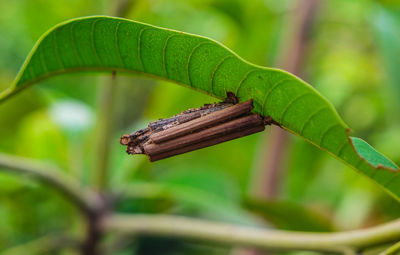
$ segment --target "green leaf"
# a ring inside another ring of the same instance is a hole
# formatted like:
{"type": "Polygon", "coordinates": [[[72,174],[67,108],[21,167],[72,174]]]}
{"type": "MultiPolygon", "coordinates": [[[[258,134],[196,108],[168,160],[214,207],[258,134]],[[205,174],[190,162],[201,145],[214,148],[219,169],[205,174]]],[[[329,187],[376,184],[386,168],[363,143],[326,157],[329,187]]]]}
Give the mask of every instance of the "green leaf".
{"type": "Polygon", "coordinates": [[[392,169],[396,169],[397,167],[392,161],[374,149],[373,147],[363,140],[359,138],[354,137],[350,137],[360,157],[364,159],[370,163],[373,166],[377,168],[381,168],[388,167],[392,169]]]}
{"type": "Polygon", "coordinates": [[[209,94],[218,98],[225,98],[227,90],[233,92],[242,100],[254,98],[254,112],[270,117],[279,123],[284,129],[301,137],[368,176],[400,201],[400,179],[397,174],[398,167],[373,150],[359,140],[349,139],[348,128],[338,115],[333,106],[312,87],[297,77],[281,70],[256,66],[246,61],[219,43],[207,38],[153,26],[124,19],[108,17],[86,17],[68,21],[53,28],[39,40],[25,62],[14,83],[9,89],[0,94],[0,102],[19,91],[43,79],[60,74],[83,71],[122,72],[141,74],[160,79],[164,79],[209,94]]]}

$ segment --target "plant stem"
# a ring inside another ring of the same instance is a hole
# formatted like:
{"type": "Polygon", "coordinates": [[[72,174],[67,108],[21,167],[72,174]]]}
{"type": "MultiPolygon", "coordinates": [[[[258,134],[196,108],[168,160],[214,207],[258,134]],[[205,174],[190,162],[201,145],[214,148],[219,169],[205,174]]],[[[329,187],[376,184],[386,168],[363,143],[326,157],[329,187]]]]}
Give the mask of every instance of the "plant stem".
{"type": "Polygon", "coordinates": [[[99,229],[98,222],[104,213],[108,210],[106,202],[102,196],[107,185],[111,143],[113,122],[114,122],[113,115],[113,109],[116,86],[114,74],[112,77],[105,77],[101,79],[99,107],[97,126],[96,141],[97,143],[95,153],[95,160],[91,174],[94,180],[94,187],[102,202],[102,207],[95,211],[85,215],[86,219],[86,234],[81,253],[84,255],[97,255],[101,254],[98,248],[98,244],[102,237],[103,232],[99,229]]]}
{"type": "MultiPolygon", "coordinates": [[[[101,81],[98,116],[97,127],[98,127],[97,134],[97,150],[94,155],[96,159],[95,162],[92,173],[95,180],[95,188],[100,191],[107,187],[110,151],[113,127],[113,124],[115,120],[114,115],[114,109],[117,85],[115,78],[115,73],[110,77],[106,77],[102,78],[101,81]]],[[[136,1],[130,0],[116,0],[114,1],[108,1],[105,12],[110,15],[120,17],[124,17],[134,3],[136,1]]]]}
{"type": "MultiPolygon", "coordinates": [[[[284,43],[279,55],[278,63],[278,67],[300,76],[302,64],[306,55],[309,34],[318,5],[320,4],[318,0],[299,0],[295,2],[295,9],[289,19],[283,41],[284,43]]],[[[287,131],[280,128],[272,126],[263,149],[268,156],[261,158],[259,176],[255,176],[255,190],[256,194],[262,197],[271,198],[276,197],[280,190],[281,179],[286,163],[285,157],[287,153],[288,146],[290,145],[290,137],[287,131]]]]}
{"type": "Polygon", "coordinates": [[[137,1],[135,0],[113,0],[115,1],[110,1],[111,5],[112,5],[110,9],[112,10],[110,11],[111,15],[114,15],[118,17],[126,17],[128,12],[129,12],[137,1]]]}
{"type": "Polygon", "coordinates": [[[103,77],[100,89],[100,95],[98,116],[97,127],[98,127],[96,139],[97,143],[95,155],[96,160],[95,161],[92,173],[95,178],[95,187],[98,191],[102,191],[107,185],[108,173],[110,151],[110,147],[112,135],[113,111],[113,105],[116,87],[116,83],[114,77],[103,77]]]}
{"type": "MultiPolygon", "coordinates": [[[[94,155],[96,159],[91,173],[94,180],[94,185],[101,199],[101,207],[92,213],[86,214],[86,220],[87,226],[86,233],[86,237],[82,247],[82,254],[87,255],[97,255],[102,253],[98,247],[98,243],[102,240],[103,233],[99,226],[99,221],[110,209],[106,200],[103,196],[104,191],[107,187],[111,147],[112,134],[115,120],[114,113],[114,109],[116,98],[117,83],[115,79],[115,71],[110,79],[110,77],[106,77],[102,79],[100,90],[100,96],[97,129],[97,143],[96,150],[94,155]]],[[[123,17],[130,8],[132,4],[132,0],[116,0],[114,1],[107,1],[105,11],[105,13],[115,16],[123,17]]]]}
{"type": "Polygon", "coordinates": [[[400,242],[395,243],[393,246],[391,246],[387,249],[380,253],[379,255],[395,255],[400,253],[400,242]]]}
{"type": "Polygon", "coordinates": [[[134,215],[120,215],[116,214],[104,218],[102,222],[102,229],[109,231],[113,231],[125,234],[152,236],[171,237],[235,246],[239,245],[241,246],[254,247],[270,250],[304,250],[348,254],[356,254],[356,251],[381,244],[395,241],[400,239],[400,220],[395,221],[367,229],[332,233],[320,233],[287,231],[240,226],[226,223],[220,223],[178,216],[134,215]]]}
{"type": "Polygon", "coordinates": [[[100,207],[100,201],[96,193],[84,187],[76,180],[70,176],[63,173],[63,171],[54,166],[29,159],[4,154],[0,154],[0,170],[18,173],[27,174],[39,180],[57,190],[76,205],[80,209],[85,213],[94,212],[100,207]]]}

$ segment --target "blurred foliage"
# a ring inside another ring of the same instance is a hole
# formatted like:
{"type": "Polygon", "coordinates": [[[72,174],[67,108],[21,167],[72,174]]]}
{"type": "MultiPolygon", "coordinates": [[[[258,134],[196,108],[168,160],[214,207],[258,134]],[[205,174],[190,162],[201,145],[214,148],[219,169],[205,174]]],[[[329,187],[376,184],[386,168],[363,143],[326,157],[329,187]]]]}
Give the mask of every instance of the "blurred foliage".
{"type": "MultiPolygon", "coordinates": [[[[399,217],[400,205],[370,182],[330,156],[302,140],[294,138],[286,159],[288,163],[279,197],[271,201],[258,198],[250,204],[247,199],[252,197],[251,191],[258,168],[260,158],[264,157],[262,140],[265,135],[259,134],[154,163],[141,156],[133,157],[126,155],[119,143],[120,134],[129,133],[145,125],[147,121],[170,116],[188,108],[215,101],[212,98],[172,84],[128,77],[117,77],[117,81],[113,132],[114,142],[111,146],[109,189],[137,186],[134,196],[118,202],[115,207],[121,212],[170,213],[248,224],[300,230],[343,230],[373,225],[399,217]],[[308,223],[313,217],[318,219],[313,227],[308,223]],[[303,212],[296,216],[289,212],[303,212]]],[[[316,18],[303,68],[303,78],[312,84],[333,103],[357,136],[364,138],[380,151],[396,162],[400,163],[400,75],[400,2],[387,0],[323,1],[316,18]]],[[[90,185],[92,181],[91,168],[96,157],[93,153],[94,134],[98,104],[98,77],[91,75],[75,75],[53,78],[29,89],[0,106],[0,151],[51,162],[90,185]]],[[[293,1],[253,0],[135,0],[127,13],[127,18],[211,37],[225,44],[244,58],[257,64],[275,67],[284,33],[284,23],[295,11],[293,1]]],[[[83,222],[71,204],[51,189],[35,182],[9,174],[0,173],[0,250],[34,240],[48,233],[63,231],[78,236],[82,235],[83,222]]],[[[33,44],[41,34],[57,23],[78,16],[105,14],[105,1],[52,0],[0,0],[0,90],[8,87],[33,44]]],[[[109,254],[223,254],[236,253],[222,247],[207,246],[174,240],[145,240],[127,241],[109,254]]],[[[72,250],[61,254],[75,254],[72,250]]]]}

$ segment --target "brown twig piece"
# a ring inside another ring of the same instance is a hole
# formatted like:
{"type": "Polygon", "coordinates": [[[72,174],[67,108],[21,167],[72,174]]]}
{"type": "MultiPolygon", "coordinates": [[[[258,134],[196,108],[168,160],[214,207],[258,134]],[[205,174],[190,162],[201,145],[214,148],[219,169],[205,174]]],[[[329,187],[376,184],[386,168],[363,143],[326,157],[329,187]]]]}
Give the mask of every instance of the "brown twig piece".
{"type": "Polygon", "coordinates": [[[209,114],[202,118],[198,118],[188,122],[173,127],[169,129],[158,132],[150,135],[150,139],[155,143],[161,143],[183,135],[185,135],[203,128],[235,118],[249,112],[253,109],[252,100],[248,100],[248,101],[238,104],[232,106],[209,114]]]}
{"type": "Polygon", "coordinates": [[[154,162],[155,161],[159,160],[173,156],[200,149],[218,144],[224,142],[228,141],[252,134],[263,131],[266,127],[262,125],[263,126],[256,126],[251,128],[238,131],[231,133],[212,139],[202,141],[191,145],[168,151],[163,153],[152,155],[150,155],[150,161],[154,162]]]}
{"type": "Polygon", "coordinates": [[[121,145],[127,145],[127,154],[144,154],[148,155],[151,161],[155,161],[176,155],[181,154],[213,145],[259,132],[264,130],[266,125],[276,124],[270,117],[262,118],[260,115],[251,113],[253,106],[253,101],[249,100],[242,103],[237,103],[238,99],[232,94],[228,94],[227,99],[221,103],[207,104],[201,107],[187,110],[170,118],[162,119],[152,122],[145,128],[128,135],[123,135],[120,140],[121,145]]]}
{"type": "Polygon", "coordinates": [[[255,114],[246,116],[208,128],[202,130],[198,132],[196,132],[173,139],[160,144],[154,143],[145,144],[143,147],[146,153],[146,154],[153,155],[172,150],[175,148],[189,146],[187,145],[198,143],[204,140],[207,140],[223,136],[230,133],[240,131],[247,128],[257,126],[263,126],[263,119],[258,115],[255,114]]]}

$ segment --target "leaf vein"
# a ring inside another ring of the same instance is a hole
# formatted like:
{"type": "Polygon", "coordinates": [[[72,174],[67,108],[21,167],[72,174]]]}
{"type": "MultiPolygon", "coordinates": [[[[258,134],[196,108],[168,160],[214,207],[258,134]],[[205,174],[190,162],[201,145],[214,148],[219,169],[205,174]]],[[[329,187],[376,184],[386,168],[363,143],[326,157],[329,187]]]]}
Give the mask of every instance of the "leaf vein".
{"type": "Polygon", "coordinates": [[[303,135],[303,133],[306,127],[315,116],[321,112],[329,108],[325,105],[321,107],[310,115],[309,116],[304,122],[302,127],[299,132],[300,135],[303,135]]]}
{"type": "Polygon", "coordinates": [[[210,79],[210,92],[213,93],[214,93],[214,81],[215,75],[218,70],[223,63],[229,58],[233,57],[233,55],[229,55],[224,57],[217,63],[217,64],[212,73],[210,79]]]}
{"type": "Polygon", "coordinates": [[[29,67],[29,74],[31,75],[32,79],[36,78],[36,75],[34,69],[33,71],[33,67],[31,64],[29,67]]]}
{"type": "Polygon", "coordinates": [[[142,47],[141,44],[143,32],[149,29],[148,27],[146,27],[142,28],[139,32],[137,45],[138,49],[137,55],[138,53],[138,60],[142,71],[144,72],[145,70],[144,71],[144,67],[141,51],[142,51],[142,47]]]}
{"type": "Polygon", "coordinates": [[[116,26],[115,29],[114,35],[115,47],[118,58],[122,67],[125,68],[125,64],[122,58],[120,49],[119,44],[119,29],[122,22],[123,21],[119,21],[116,26]]]}
{"type": "Polygon", "coordinates": [[[207,41],[203,41],[203,42],[198,43],[192,50],[189,55],[188,57],[188,61],[186,67],[187,71],[188,79],[189,86],[192,86],[192,83],[190,75],[190,66],[192,58],[193,55],[198,48],[203,45],[207,44],[211,44],[211,43],[207,41]]]}
{"type": "Polygon", "coordinates": [[[304,93],[299,95],[291,100],[285,107],[283,110],[283,112],[281,114],[280,121],[278,122],[282,123],[283,120],[285,115],[288,111],[291,106],[296,102],[304,97],[308,95],[311,95],[311,93],[307,91],[307,92],[304,93]]]}
{"type": "Polygon", "coordinates": [[[162,52],[162,65],[164,76],[168,78],[169,77],[166,65],[166,50],[168,46],[169,41],[172,37],[176,36],[176,34],[172,34],[170,35],[169,35],[165,41],[162,52]]]}
{"type": "Polygon", "coordinates": [[[250,74],[256,71],[258,71],[258,69],[252,69],[248,71],[239,82],[236,89],[235,94],[237,96],[242,85],[247,78],[248,78],[250,74]]]}
{"type": "MultiPolygon", "coordinates": [[[[383,185],[386,187],[388,187],[397,177],[398,179],[399,172],[394,173],[394,177],[393,175],[389,180],[390,181],[388,181],[383,185]]],[[[376,171],[378,171],[377,169],[376,171]]]]}
{"type": "Polygon", "coordinates": [[[90,32],[91,38],[91,44],[93,52],[97,60],[98,64],[102,65],[102,62],[98,54],[96,47],[94,35],[96,27],[96,23],[101,20],[97,19],[93,21],[91,27],[91,34],[90,32]]]}
{"type": "Polygon", "coordinates": [[[61,59],[61,57],[59,51],[57,40],[57,35],[56,35],[58,30],[55,30],[53,33],[53,41],[55,54],[56,58],[61,70],[64,70],[65,68],[65,67],[61,59]]]}
{"type": "MultiPolygon", "coordinates": [[[[378,169],[375,169],[372,173],[372,174],[368,176],[373,179],[374,179],[374,178],[378,173],[378,169]]],[[[359,163],[358,163],[356,168],[359,169],[360,165],[361,165],[360,162],[361,164],[364,160],[364,159],[360,157],[360,159],[361,159],[359,163]]]]}
{"type": "Polygon", "coordinates": [[[48,72],[48,68],[45,60],[44,57],[43,47],[40,47],[40,50],[39,55],[41,64],[44,71],[44,73],[47,73],[48,72]]]}
{"type": "Polygon", "coordinates": [[[75,40],[74,31],[74,27],[75,23],[72,23],[70,27],[70,38],[73,50],[77,58],[79,66],[80,65],[84,64],[83,63],[82,59],[78,51],[78,50],[75,40]]]}
{"type": "Polygon", "coordinates": [[[264,113],[265,106],[267,102],[269,97],[276,88],[280,85],[289,80],[291,80],[290,78],[287,78],[283,79],[277,82],[269,88],[265,95],[264,99],[263,100],[262,106],[263,112],[264,113]]]}
{"type": "Polygon", "coordinates": [[[330,131],[338,126],[342,126],[338,123],[335,123],[331,125],[322,132],[320,137],[319,142],[318,144],[322,146],[322,143],[326,136],[330,131]]]}
{"type": "Polygon", "coordinates": [[[345,147],[348,143],[348,142],[346,139],[339,148],[338,152],[337,153],[338,156],[342,156],[341,155],[345,147]]]}

